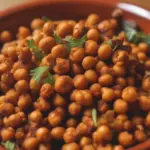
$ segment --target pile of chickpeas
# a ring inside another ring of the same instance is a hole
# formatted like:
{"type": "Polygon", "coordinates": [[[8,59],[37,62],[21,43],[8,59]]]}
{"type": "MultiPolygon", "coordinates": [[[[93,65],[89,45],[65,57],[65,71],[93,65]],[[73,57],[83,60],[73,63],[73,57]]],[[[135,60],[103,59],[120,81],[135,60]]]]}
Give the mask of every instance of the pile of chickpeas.
{"type": "Polygon", "coordinates": [[[9,141],[15,142],[15,150],[122,150],[147,140],[150,134],[150,49],[146,43],[141,42],[137,44],[132,43],[127,40],[125,32],[121,30],[120,19],[124,17],[121,10],[114,11],[110,20],[103,20],[96,14],[91,14],[84,20],[77,21],[73,20],[45,21],[39,18],[33,19],[31,23],[31,29],[24,26],[20,26],[16,35],[16,39],[12,41],[12,34],[8,31],[2,31],[0,34],[0,41],[2,44],[0,56],[0,90],[1,94],[0,99],[0,141],[4,142],[9,141]],[[42,80],[38,83],[30,76],[30,71],[40,66],[48,66],[50,73],[54,76],[55,80],[54,86],[48,83],[43,83],[42,80]],[[70,52],[64,44],[59,44],[53,36],[54,32],[62,39],[68,36],[79,39],[86,34],[87,39],[82,47],[73,47],[70,52]],[[28,47],[26,40],[34,39],[37,48],[38,46],[46,55],[42,60],[37,62],[31,48],[28,47]],[[111,45],[106,42],[111,39],[121,41],[123,46],[129,47],[127,50],[117,49],[114,50],[111,45]],[[91,113],[94,108],[97,112],[97,125],[96,127],[91,113]]]}

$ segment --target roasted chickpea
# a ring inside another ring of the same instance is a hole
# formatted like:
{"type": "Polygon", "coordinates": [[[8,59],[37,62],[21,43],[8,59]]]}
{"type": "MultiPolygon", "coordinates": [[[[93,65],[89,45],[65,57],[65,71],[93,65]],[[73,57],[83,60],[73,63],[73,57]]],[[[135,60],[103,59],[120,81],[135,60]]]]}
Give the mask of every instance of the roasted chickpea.
{"type": "Polygon", "coordinates": [[[63,136],[65,132],[65,128],[61,127],[56,127],[52,129],[51,132],[52,139],[59,140],[63,139],[63,136]]]}
{"type": "Polygon", "coordinates": [[[89,137],[84,136],[84,137],[81,138],[80,142],[80,146],[83,147],[87,145],[93,144],[92,143],[92,139],[89,137]]]}
{"type": "Polygon", "coordinates": [[[27,70],[23,69],[17,69],[14,73],[13,75],[15,80],[19,81],[20,80],[27,80],[28,78],[28,74],[27,70]]]}
{"type": "Polygon", "coordinates": [[[87,70],[84,74],[89,83],[96,83],[98,79],[98,75],[97,75],[96,71],[92,70],[87,70]]]}
{"type": "Polygon", "coordinates": [[[142,87],[145,92],[149,92],[150,90],[150,77],[147,77],[143,79],[142,83],[142,87]]]}
{"type": "Polygon", "coordinates": [[[108,74],[103,74],[105,75],[101,75],[98,80],[100,84],[100,85],[105,86],[109,86],[113,84],[113,79],[112,75],[108,74]]]}
{"type": "Polygon", "coordinates": [[[97,83],[93,84],[90,86],[90,92],[91,92],[93,96],[98,97],[101,95],[101,85],[97,83]]]}
{"type": "Polygon", "coordinates": [[[99,23],[100,19],[98,15],[93,13],[94,14],[90,14],[87,19],[85,25],[86,23],[86,27],[91,28],[97,27],[95,26],[99,23]]]}
{"type": "Polygon", "coordinates": [[[87,32],[87,36],[88,40],[92,40],[97,42],[99,39],[100,38],[99,33],[97,30],[98,29],[91,29],[87,32]]]}
{"type": "MultiPolygon", "coordinates": [[[[89,40],[85,42],[85,53],[90,56],[95,56],[97,53],[98,48],[98,44],[93,40],[89,40]]],[[[94,30],[94,29],[93,28],[93,30],[94,30]]]]}
{"type": "Polygon", "coordinates": [[[69,127],[76,127],[77,125],[77,120],[73,119],[75,118],[71,118],[66,121],[66,126],[69,127]]]}
{"type": "Polygon", "coordinates": [[[110,88],[106,88],[102,89],[102,99],[107,102],[114,100],[115,96],[114,90],[110,88]]]}
{"type": "Polygon", "coordinates": [[[23,39],[30,35],[30,31],[27,27],[21,26],[20,26],[18,30],[18,36],[17,34],[18,38],[19,38],[23,39]]]}
{"type": "Polygon", "coordinates": [[[2,141],[6,141],[11,140],[14,138],[15,134],[15,132],[13,128],[9,127],[10,128],[5,128],[1,130],[1,135],[2,141]]]}
{"type": "Polygon", "coordinates": [[[141,109],[147,112],[148,111],[150,111],[150,97],[144,96],[140,96],[139,100],[139,104],[141,109]]]}
{"type": "Polygon", "coordinates": [[[72,71],[74,75],[81,74],[85,73],[84,72],[84,70],[81,64],[77,63],[73,63],[72,66],[72,71]]]}
{"type": "Polygon", "coordinates": [[[62,150],[80,150],[80,148],[78,144],[74,142],[73,143],[65,144],[63,145],[62,150]]]}
{"type": "Polygon", "coordinates": [[[0,41],[4,43],[7,42],[11,41],[12,37],[12,34],[8,31],[4,30],[6,31],[1,32],[0,37],[0,41]]]}
{"type": "Polygon", "coordinates": [[[29,116],[29,120],[36,123],[40,123],[42,121],[43,117],[41,112],[37,110],[36,110],[32,112],[31,112],[29,116]]]}
{"type": "Polygon", "coordinates": [[[84,22],[80,22],[76,24],[73,29],[73,37],[78,38],[79,38],[83,35],[84,31],[84,22]]]}
{"type": "Polygon", "coordinates": [[[29,88],[29,86],[26,80],[20,80],[15,84],[15,88],[17,92],[22,93],[28,92],[29,88]]]}
{"type": "Polygon", "coordinates": [[[95,149],[94,145],[90,144],[89,145],[85,145],[83,148],[83,150],[95,150],[95,149]]]}
{"type": "Polygon", "coordinates": [[[118,145],[114,147],[114,150],[124,150],[124,147],[122,145],[118,145]]]}
{"type": "Polygon", "coordinates": [[[76,103],[77,102],[71,102],[73,103],[69,104],[68,109],[69,113],[73,116],[79,115],[81,111],[82,107],[81,105],[76,103]]]}
{"type": "Polygon", "coordinates": [[[43,26],[44,22],[44,21],[38,18],[34,19],[31,23],[31,27],[32,29],[36,29],[43,26]]]}
{"type": "Polygon", "coordinates": [[[146,127],[148,127],[149,129],[150,125],[150,114],[148,113],[146,117],[145,122],[146,127]]]}
{"type": "Polygon", "coordinates": [[[54,26],[52,22],[51,21],[47,21],[49,22],[44,23],[43,27],[43,31],[47,36],[52,35],[54,26]]]}
{"type": "Polygon", "coordinates": [[[139,130],[138,130],[134,132],[134,136],[136,141],[141,142],[145,141],[146,140],[146,136],[144,132],[139,130]]]}
{"type": "Polygon", "coordinates": [[[14,105],[10,103],[4,103],[0,104],[0,115],[4,116],[8,116],[14,113],[14,105]]]}

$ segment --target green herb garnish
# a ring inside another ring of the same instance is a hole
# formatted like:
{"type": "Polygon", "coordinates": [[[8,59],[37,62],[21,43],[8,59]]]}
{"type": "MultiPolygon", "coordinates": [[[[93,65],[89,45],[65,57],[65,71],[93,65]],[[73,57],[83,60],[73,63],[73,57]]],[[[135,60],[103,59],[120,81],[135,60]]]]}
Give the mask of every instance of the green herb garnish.
{"type": "Polygon", "coordinates": [[[33,78],[38,84],[40,82],[41,78],[45,71],[48,71],[49,67],[47,66],[42,66],[38,67],[30,71],[30,75],[32,76],[32,80],[33,78]]]}
{"type": "Polygon", "coordinates": [[[42,53],[41,49],[35,45],[35,41],[32,39],[30,40],[25,41],[27,42],[27,46],[32,49],[33,54],[34,54],[36,59],[38,60],[42,60],[42,59],[45,55],[46,54],[42,53]]]}
{"type": "Polygon", "coordinates": [[[51,21],[50,20],[47,16],[43,16],[41,19],[45,22],[51,21]]]}
{"type": "Polygon", "coordinates": [[[48,76],[44,79],[44,83],[48,83],[52,85],[54,85],[55,81],[54,76],[50,73],[48,73],[48,76]]]}
{"type": "Polygon", "coordinates": [[[112,40],[107,40],[109,41],[105,41],[104,44],[107,44],[111,46],[111,48],[113,44],[112,40]]]}
{"type": "Polygon", "coordinates": [[[55,33],[53,35],[54,40],[55,38],[56,43],[61,44],[63,44],[63,42],[61,38],[55,33]]]}
{"type": "Polygon", "coordinates": [[[2,145],[8,150],[15,150],[15,143],[10,141],[5,141],[7,142],[1,142],[2,145]]]}
{"type": "Polygon", "coordinates": [[[97,112],[95,108],[93,109],[92,110],[92,117],[94,124],[95,127],[97,127],[97,112]]]}

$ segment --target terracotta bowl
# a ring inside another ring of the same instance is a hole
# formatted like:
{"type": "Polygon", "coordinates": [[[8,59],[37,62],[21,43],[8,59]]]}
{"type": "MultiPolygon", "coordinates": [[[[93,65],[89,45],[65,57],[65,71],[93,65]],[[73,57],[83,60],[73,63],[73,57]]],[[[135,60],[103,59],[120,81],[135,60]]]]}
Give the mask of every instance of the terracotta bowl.
{"type": "MultiPolygon", "coordinates": [[[[137,7],[137,6],[124,3],[119,3],[119,0],[33,0],[26,3],[13,7],[3,10],[5,11],[0,11],[0,31],[6,29],[10,31],[15,35],[16,31],[17,33],[17,28],[21,25],[29,26],[30,22],[33,18],[38,17],[47,16],[53,20],[62,19],[79,19],[87,17],[88,14],[93,13],[97,13],[102,18],[100,19],[109,18],[111,14],[111,13],[116,6],[120,7],[126,10],[124,14],[126,19],[132,19],[136,21],[141,27],[145,32],[150,33],[150,12],[148,9],[144,9],[137,7]]],[[[150,140],[147,140],[147,141],[141,144],[139,144],[133,147],[128,149],[129,150],[150,150],[150,140]]],[[[0,150],[4,150],[4,148],[0,148],[0,150]]]]}

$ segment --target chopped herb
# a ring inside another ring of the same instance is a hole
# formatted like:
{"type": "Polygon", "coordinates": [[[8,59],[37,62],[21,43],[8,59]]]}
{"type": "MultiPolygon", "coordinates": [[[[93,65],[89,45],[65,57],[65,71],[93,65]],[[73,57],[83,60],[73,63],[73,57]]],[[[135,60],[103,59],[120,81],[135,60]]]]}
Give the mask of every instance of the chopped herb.
{"type": "Polygon", "coordinates": [[[109,41],[105,41],[104,44],[107,44],[111,46],[112,48],[113,42],[112,44],[112,40],[107,40],[109,41]]]}
{"type": "Polygon", "coordinates": [[[41,49],[35,45],[35,41],[32,39],[30,40],[25,41],[27,42],[27,46],[32,49],[33,54],[34,54],[36,59],[38,60],[42,60],[42,59],[45,55],[46,54],[42,53],[41,49]]]}
{"type": "Polygon", "coordinates": [[[92,117],[94,124],[95,127],[97,127],[97,112],[95,108],[93,109],[92,110],[92,117]]]}
{"type": "Polygon", "coordinates": [[[5,141],[7,142],[1,142],[2,145],[8,150],[15,150],[15,143],[10,141],[5,141]]]}
{"type": "Polygon", "coordinates": [[[47,66],[42,66],[38,67],[30,71],[30,75],[32,76],[32,80],[33,78],[38,84],[40,82],[41,78],[45,71],[46,71],[50,68],[47,66]]]}
{"type": "Polygon", "coordinates": [[[50,21],[50,20],[47,16],[43,16],[41,19],[46,22],[50,21]]]}
{"type": "Polygon", "coordinates": [[[49,75],[45,78],[44,83],[48,83],[52,85],[54,85],[55,81],[54,76],[50,73],[47,74],[49,75]]]}
{"type": "Polygon", "coordinates": [[[55,33],[53,35],[54,40],[55,38],[56,43],[61,44],[63,43],[62,39],[55,33]]]}
{"type": "Polygon", "coordinates": [[[112,51],[115,51],[118,47],[118,46],[117,42],[113,42],[116,40],[107,40],[109,41],[105,41],[104,44],[107,44],[111,46],[112,47],[112,51]]]}
{"type": "Polygon", "coordinates": [[[68,43],[66,43],[69,53],[71,49],[71,48],[76,47],[83,47],[84,44],[87,39],[87,37],[85,34],[82,38],[78,39],[76,39],[71,37],[67,37],[63,40],[68,43]]]}

